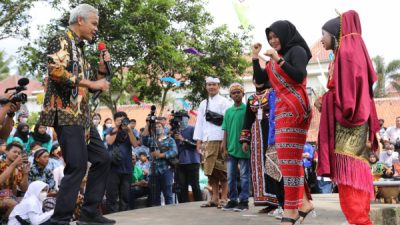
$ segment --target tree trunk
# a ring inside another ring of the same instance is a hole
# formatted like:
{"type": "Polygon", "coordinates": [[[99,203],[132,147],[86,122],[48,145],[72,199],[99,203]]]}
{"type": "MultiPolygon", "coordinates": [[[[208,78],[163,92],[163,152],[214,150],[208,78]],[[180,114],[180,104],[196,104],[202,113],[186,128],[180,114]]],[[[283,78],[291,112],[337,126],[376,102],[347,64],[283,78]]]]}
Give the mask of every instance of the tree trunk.
{"type": "Polygon", "coordinates": [[[159,116],[162,116],[163,115],[164,107],[165,107],[167,94],[171,87],[169,84],[167,87],[163,89],[163,95],[161,103],[161,108],[159,112],[159,116]]]}

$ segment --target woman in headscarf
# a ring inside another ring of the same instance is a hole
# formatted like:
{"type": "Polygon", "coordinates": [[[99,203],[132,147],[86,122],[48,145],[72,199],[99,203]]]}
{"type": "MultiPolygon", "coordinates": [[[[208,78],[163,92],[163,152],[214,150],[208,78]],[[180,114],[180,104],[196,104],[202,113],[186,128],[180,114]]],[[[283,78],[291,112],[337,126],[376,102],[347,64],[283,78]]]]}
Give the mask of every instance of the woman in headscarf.
{"type": "Polygon", "coordinates": [[[13,136],[9,136],[9,137],[7,140],[7,144],[9,144],[16,141],[20,143],[23,147],[24,152],[26,152],[29,147],[28,141],[29,139],[29,125],[25,123],[20,123],[17,127],[17,129],[13,136]]]}
{"type": "Polygon", "coordinates": [[[28,147],[27,151],[30,152],[30,144],[34,142],[40,142],[42,147],[45,148],[50,152],[52,147],[52,140],[51,136],[47,133],[47,128],[48,127],[37,124],[36,124],[34,128],[34,131],[30,133],[28,143],[28,147]]]}
{"type": "Polygon", "coordinates": [[[267,62],[265,70],[260,67],[258,55],[262,47],[260,43],[254,44],[252,48],[253,54],[253,68],[255,75],[256,84],[262,84],[268,81],[276,92],[275,119],[275,143],[280,171],[283,177],[284,187],[284,213],[281,224],[293,224],[298,220],[301,215],[304,218],[306,214],[313,210],[313,206],[310,201],[311,197],[304,179],[304,172],[302,162],[303,147],[305,143],[311,119],[311,109],[306,90],[306,67],[311,56],[311,53],[307,44],[292,23],[288,21],[276,21],[269,27],[265,31],[269,43],[272,48],[264,54],[272,59],[267,62]]]}
{"type": "Polygon", "coordinates": [[[264,172],[264,165],[272,162],[266,162],[266,156],[265,156],[268,147],[274,144],[274,137],[271,136],[274,129],[274,123],[275,93],[269,83],[256,84],[254,74],[253,77],[253,82],[256,88],[256,93],[252,95],[248,98],[243,128],[240,139],[244,151],[247,150],[249,143],[251,148],[250,154],[251,158],[252,183],[254,203],[255,206],[267,206],[259,211],[259,213],[269,213],[275,210],[280,206],[283,208],[284,201],[283,186],[283,181],[272,178],[273,175],[264,172]]]}
{"type": "Polygon", "coordinates": [[[372,178],[368,161],[368,151],[366,145],[368,138],[374,152],[378,145],[375,134],[379,131],[379,124],[373,99],[372,87],[377,78],[368,53],[361,35],[361,26],[358,14],[351,10],[325,23],[322,29],[323,36],[321,41],[325,49],[333,50],[334,58],[329,67],[328,92],[314,104],[321,112],[321,119],[319,131],[319,146],[318,175],[331,177],[338,185],[340,202],[342,210],[350,224],[365,225],[372,224],[369,218],[370,199],[374,197],[372,178]]]}
{"type": "Polygon", "coordinates": [[[15,206],[9,217],[8,225],[18,225],[25,224],[22,222],[26,222],[26,224],[38,225],[41,224],[49,224],[50,217],[53,215],[54,209],[47,212],[42,212],[43,202],[47,198],[48,185],[41,181],[33,181],[29,186],[27,191],[24,196],[23,200],[19,204],[15,206]]]}

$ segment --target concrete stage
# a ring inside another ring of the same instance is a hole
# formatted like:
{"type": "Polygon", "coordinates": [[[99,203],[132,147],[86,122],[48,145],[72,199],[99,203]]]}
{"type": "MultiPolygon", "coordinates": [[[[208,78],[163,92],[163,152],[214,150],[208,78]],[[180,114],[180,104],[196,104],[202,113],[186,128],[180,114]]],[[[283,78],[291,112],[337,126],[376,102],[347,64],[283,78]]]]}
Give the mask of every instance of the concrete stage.
{"type": "MultiPolygon", "coordinates": [[[[249,211],[242,212],[226,212],[216,208],[199,208],[203,202],[193,202],[182,204],[139,209],[107,215],[107,217],[117,220],[117,225],[279,225],[280,221],[265,214],[258,214],[257,211],[263,207],[254,207],[251,203],[249,211]]],[[[303,223],[305,225],[341,225],[346,221],[344,216],[341,211],[337,194],[326,194],[322,195],[313,195],[317,217],[313,218],[310,214],[303,223]]],[[[373,203],[371,206],[371,219],[373,219],[375,225],[400,225],[400,204],[381,204],[373,203]]]]}

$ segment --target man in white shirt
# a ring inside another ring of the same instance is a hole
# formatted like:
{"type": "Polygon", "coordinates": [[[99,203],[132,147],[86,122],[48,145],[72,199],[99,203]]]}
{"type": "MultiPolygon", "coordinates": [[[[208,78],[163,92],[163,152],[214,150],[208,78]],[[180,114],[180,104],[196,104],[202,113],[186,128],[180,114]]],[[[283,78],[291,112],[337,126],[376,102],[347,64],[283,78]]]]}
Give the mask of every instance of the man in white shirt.
{"type": "Polygon", "coordinates": [[[393,162],[400,160],[399,159],[399,153],[394,151],[394,145],[392,144],[388,144],[384,151],[380,152],[379,159],[379,163],[384,163],[384,177],[389,177],[393,176],[393,162]]]}
{"type": "MultiPolygon", "coordinates": [[[[392,144],[396,145],[396,142],[400,141],[400,117],[399,115],[396,119],[396,126],[391,127],[387,128],[385,135],[384,140],[388,141],[392,144]]],[[[399,145],[398,149],[400,147],[399,145]]]]}
{"type": "Polygon", "coordinates": [[[206,80],[206,87],[208,94],[208,98],[200,103],[198,110],[197,120],[194,132],[193,139],[197,141],[197,151],[203,154],[204,160],[204,173],[208,178],[213,191],[212,200],[201,207],[213,207],[220,206],[219,191],[219,183],[221,183],[222,190],[221,199],[225,201],[227,200],[227,194],[228,190],[227,181],[227,169],[225,161],[225,156],[223,155],[222,142],[224,133],[221,127],[224,114],[227,108],[229,108],[231,104],[229,100],[219,95],[220,81],[218,78],[208,77],[206,80]]]}

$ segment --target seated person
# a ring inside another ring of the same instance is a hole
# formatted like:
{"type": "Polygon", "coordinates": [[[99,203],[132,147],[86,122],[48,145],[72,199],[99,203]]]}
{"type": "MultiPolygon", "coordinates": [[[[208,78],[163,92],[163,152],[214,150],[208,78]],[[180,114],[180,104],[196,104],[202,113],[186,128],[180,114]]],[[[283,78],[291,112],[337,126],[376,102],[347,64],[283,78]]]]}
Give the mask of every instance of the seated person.
{"type": "Polygon", "coordinates": [[[150,165],[150,163],[147,157],[147,156],[146,152],[140,152],[139,155],[139,161],[136,162],[136,166],[140,168],[143,171],[147,170],[148,171],[149,171],[150,165]]]}
{"type": "MultiPolygon", "coordinates": [[[[13,142],[19,142],[23,147],[24,152],[26,152],[29,148],[28,144],[29,134],[29,128],[28,124],[24,123],[20,123],[17,127],[16,131],[13,136],[10,135],[7,140],[7,144],[9,144],[13,142]]],[[[29,153],[28,151],[27,153],[29,153]]]]}
{"type": "Polygon", "coordinates": [[[64,162],[62,158],[62,154],[61,149],[59,145],[60,144],[56,144],[52,146],[49,157],[49,162],[47,166],[47,169],[48,167],[50,171],[54,171],[56,168],[64,165],[64,162]]]}
{"type": "Polygon", "coordinates": [[[49,153],[52,147],[52,139],[50,135],[46,132],[48,127],[37,124],[36,124],[34,128],[34,131],[30,133],[28,141],[28,144],[27,152],[30,152],[30,143],[37,142],[41,143],[41,145],[44,149],[45,147],[49,153]]]}
{"type": "Polygon", "coordinates": [[[45,224],[49,224],[49,220],[55,211],[53,210],[46,212],[42,212],[43,205],[43,201],[46,199],[48,190],[48,185],[41,181],[33,181],[29,186],[27,191],[24,196],[23,200],[19,204],[15,206],[10,215],[8,225],[22,225],[24,220],[28,224],[34,225],[45,224]]]}
{"type": "Polygon", "coordinates": [[[47,184],[48,184],[50,192],[53,193],[55,192],[55,182],[54,177],[52,171],[48,168],[46,167],[48,163],[49,159],[49,154],[45,148],[41,148],[34,153],[34,162],[31,167],[29,172],[28,179],[29,183],[31,183],[38,180],[42,181],[47,184]]]}
{"type": "Polygon", "coordinates": [[[2,214],[7,218],[10,213],[14,207],[17,203],[16,199],[17,188],[24,192],[27,190],[28,184],[28,174],[30,167],[26,157],[22,157],[22,146],[18,142],[14,142],[7,145],[6,150],[6,157],[4,160],[0,160],[0,214],[2,214]]]}
{"type": "Polygon", "coordinates": [[[382,177],[386,178],[390,178],[393,177],[394,174],[393,169],[393,161],[399,159],[399,154],[398,152],[394,152],[394,145],[392,144],[390,144],[385,146],[387,147],[380,153],[379,159],[380,157],[379,162],[384,164],[384,169],[382,177]]]}
{"type": "Polygon", "coordinates": [[[132,176],[132,180],[130,192],[130,198],[129,205],[130,209],[134,209],[135,207],[135,200],[140,197],[147,196],[149,191],[148,187],[148,183],[145,178],[148,176],[148,170],[142,170],[137,164],[137,158],[135,153],[132,153],[132,163],[134,168],[133,171],[132,176]]]}
{"type": "Polygon", "coordinates": [[[39,142],[34,142],[30,144],[30,152],[28,158],[29,163],[32,165],[34,161],[34,154],[37,150],[42,148],[41,143],[39,142]]]}

